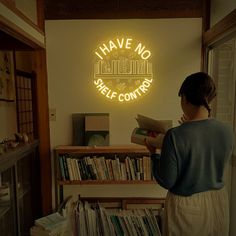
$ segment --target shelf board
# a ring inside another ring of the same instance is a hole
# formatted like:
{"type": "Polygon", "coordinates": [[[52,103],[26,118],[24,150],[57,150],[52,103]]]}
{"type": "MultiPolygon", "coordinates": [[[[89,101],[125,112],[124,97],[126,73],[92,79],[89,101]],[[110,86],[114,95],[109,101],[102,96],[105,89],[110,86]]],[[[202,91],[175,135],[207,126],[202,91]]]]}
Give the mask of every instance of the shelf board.
{"type": "Polygon", "coordinates": [[[99,153],[141,153],[150,154],[145,146],[138,145],[132,144],[134,145],[122,145],[102,146],[59,146],[54,149],[59,154],[71,153],[70,154],[76,153],[80,153],[85,154],[94,153],[98,154],[99,153]]]}
{"type": "Polygon", "coordinates": [[[57,181],[59,185],[103,185],[110,184],[114,185],[119,184],[156,184],[157,182],[153,180],[81,180],[83,181],[78,180],[68,181],[70,180],[65,181],[59,180],[57,181]]]}

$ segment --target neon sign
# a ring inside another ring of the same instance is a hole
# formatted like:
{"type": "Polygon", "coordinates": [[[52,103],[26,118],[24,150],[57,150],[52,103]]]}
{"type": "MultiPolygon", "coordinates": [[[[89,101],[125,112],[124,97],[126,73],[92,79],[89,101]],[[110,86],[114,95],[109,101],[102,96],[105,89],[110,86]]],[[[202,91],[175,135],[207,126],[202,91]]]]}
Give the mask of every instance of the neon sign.
{"type": "Polygon", "coordinates": [[[107,98],[113,101],[117,101],[123,103],[132,101],[137,99],[147,93],[153,81],[152,65],[150,61],[151,54],[150,50],[146,49],[145,45],[131,38],[125,37],[113,39],[99,45],[95,52],[96,61],[94,65],[94,84],[98,91],[107,98]]]}

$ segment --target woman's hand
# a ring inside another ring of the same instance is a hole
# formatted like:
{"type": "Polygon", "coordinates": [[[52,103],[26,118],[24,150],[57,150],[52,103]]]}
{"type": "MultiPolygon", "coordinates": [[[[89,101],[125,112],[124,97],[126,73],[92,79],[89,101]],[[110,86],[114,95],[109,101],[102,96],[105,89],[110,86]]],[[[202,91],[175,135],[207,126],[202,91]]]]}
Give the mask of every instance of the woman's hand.
{"type": "Polygon", "coordinates": [[[156,152],[156,150],[157,148],[149,144],[147,139],[143,140],[145,141],[145,144],[150,153],[151,154],[155,154],[156,152]]]}

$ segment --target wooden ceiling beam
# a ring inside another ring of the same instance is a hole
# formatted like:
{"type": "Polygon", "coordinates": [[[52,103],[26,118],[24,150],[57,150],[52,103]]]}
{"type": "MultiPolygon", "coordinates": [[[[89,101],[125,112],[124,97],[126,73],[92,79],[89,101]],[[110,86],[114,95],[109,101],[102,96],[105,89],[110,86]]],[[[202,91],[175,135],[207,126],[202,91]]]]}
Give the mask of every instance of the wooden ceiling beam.
{"type": "Polygon", "coordinates": [[[217,23],[212,27],[205,32],[203,36],[203,42],[204,46],[209,47],[217,41],[218,41],[224,37],[234,35],[236,34],[236,9],[234,9],[234,10],[217,23]]]}
{"type": "Polygon", "coordinates": [[[89,12],[87,11],[67,12],[63,11],[65,12],[50,13],[50,16],[46,16],[46,20],[50,20],[71,19],[145,19],[166,18],[195,18],[202,17],[202,14],[200,10],[180,10],[176,11],[166,10],[153,11],[153,10],[146,11],[140,10],[124,11],[111,10],[113,11],[102,11],[90,10],[89,12]]]}
{"type": "Polygon", "coordinates": [[[184,17],[182,18],[191,17],[202,17],[202,2],[205,0],[112,0],[69,0],[65,1],[61,0],[53,1],[55,0],[45,0],[45,19],[113,19],[121,19],[144,18],[177,18],[184,17]]]}
{"type": "Polygon", "coordinates": [[[0,50],[13,50],[20,51],[24,50],[29,51],[27,50],[32,50],[32,47],[13,37],[0,30],[0,50]]]}

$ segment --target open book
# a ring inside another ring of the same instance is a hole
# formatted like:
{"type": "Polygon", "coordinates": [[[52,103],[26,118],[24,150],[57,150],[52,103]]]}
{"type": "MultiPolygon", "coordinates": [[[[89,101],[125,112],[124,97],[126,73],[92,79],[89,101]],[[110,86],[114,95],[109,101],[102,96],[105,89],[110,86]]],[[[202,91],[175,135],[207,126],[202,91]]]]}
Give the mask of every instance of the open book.
{"type": "Polygon", "coordinates": [[[138,114],[136,118],[139,127],[134,128],[134,129],[131,135],[131,142],[136,144],[145,145],[145,139],[148,144],[157,148],[161,148],[166,131],[172,127],[172,121],[170,120],[157,120],[138,114]]]}

